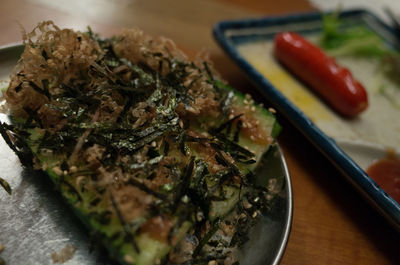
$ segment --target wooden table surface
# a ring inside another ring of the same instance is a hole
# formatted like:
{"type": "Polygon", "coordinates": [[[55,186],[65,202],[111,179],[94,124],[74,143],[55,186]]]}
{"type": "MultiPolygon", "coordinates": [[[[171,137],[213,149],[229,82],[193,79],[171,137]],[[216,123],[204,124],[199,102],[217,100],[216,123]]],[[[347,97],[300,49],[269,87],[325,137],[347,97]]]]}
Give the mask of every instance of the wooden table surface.
{"type": "MultiPolygon", "coordinates": [[[[110,36],[125,27],[138,27],[153,35],[163,35],[173,39],[181,47],[192,54],[203,49],[209,52],[217,68],[232,85],[261,98],[247,79],[214,42],[211,33],[212,25],[220,20],[226,19],[263,16],[314,10],[306,0],[213,0],[146,0],[71,0],[67,1],[57,0],[2,0],[0,11],[0,45],[20,41],[20,25],[29,31],[41,20],[54,20],[58,26],[84,30],[88,24],[95,31],[104,36],[110,36]]],[[[291,235],[281,264],[400,264],[400,234],[390,227],[380,215],[368,205],[338,171],[286,120],[278,114],[283,127],[279,142],[283,149],[291,175],[294,197],[294,215],[291,235]]]]}

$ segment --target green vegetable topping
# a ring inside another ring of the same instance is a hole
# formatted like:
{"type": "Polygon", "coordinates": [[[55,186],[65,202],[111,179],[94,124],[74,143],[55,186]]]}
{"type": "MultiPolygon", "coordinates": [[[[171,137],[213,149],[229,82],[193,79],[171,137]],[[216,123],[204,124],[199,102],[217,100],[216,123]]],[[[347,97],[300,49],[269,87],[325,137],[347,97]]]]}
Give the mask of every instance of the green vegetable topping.
{"type": "MultiPolygon", "coordinates": [[[[60,29],[51,22],[42,22],[37,29],[42,33],[33,41],[33,32],[24,36],[26,47],[19,65],[15,69],[8,89],[4,94],[13,124],[0,123],[0,133],[24,165],[46,171],[56,187],[81,219],[106,246],[111,255],[123,264],[149,265],[154,264],[192,264],[196,260],[203,262],[214,260],[223,265],[225,258],[236,261],[235,253],[245,240],[245,235],[261,211],[266,209],[267,204],[260,204],[250,214],[249,222],[239,219],[249,209],[240,205],[244,202],[256,205],[252,196],[267,198],[268,191],[258,188],[250,174],[270,146],[280,127],[271,113],[254,104],[252,99],[235,91],[219,79],[210,62],[202,61],[191,62],[169,40],[153,38],[138,30],[131,30],[110,39],[101,39],[91,31],[83,33],[60,29]]],[[[10,186],[0,177],[0,184],[11,194],[10,186]]]]}

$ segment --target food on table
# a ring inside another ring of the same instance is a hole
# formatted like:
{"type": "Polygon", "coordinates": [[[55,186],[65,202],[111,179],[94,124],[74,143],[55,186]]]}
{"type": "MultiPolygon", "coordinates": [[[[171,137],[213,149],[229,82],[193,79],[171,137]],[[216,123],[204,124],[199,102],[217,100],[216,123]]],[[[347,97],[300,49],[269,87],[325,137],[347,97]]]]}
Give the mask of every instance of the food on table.
{"type": "MultiPolygon", "coordinates": [[[[336,113],[329,105],[324,103],[306,84],[302,82],[281,65],[273,54],[274,44],[272,37],[273,32],[260,33],[261,38],[255,35],[248,38],[248,41],[234,43],[233,47],[237,49],[240,56],[255,70],[261,75],[275,88],[301,111],[326,135],[337,140],[359,140],[398,149],[400,148],[400,123],[393,121],[393,117],[399,116],[400,106],[400,83],[394,79],[400,80],[400,74],[390,76],[384,73],[382,68],[390,67],[395,73],[395,66],[384,62],[387,57],[367,56],[373,48],[378,55],[380,48],[373,44],[377,38],[386,50],[385,55],[393,54],[392,61],[394,65],[396,52],[390,42],[395,40],[382,33],[386,32],[384,27],[373,27],[369,15],[363,16],[346,15],[340,19],[340,23],[329,39],[329,48],[325,47],[322,35],[319,31],[319,19],[314,18],[313,30],[309,30],[308,25],[300,21],[298,25],[293,24],[293,29],[304,30],[304,37],[324,50],[328,56],[334,56],[337,62],[351,71],[352,75],[364,85],[368,95],[368,107],[354,119],[350,119],[336,113]],[[340,37],[344,32],[348,39],[354,34],[358,40],[365,34],[365,39],[355,44],[356,40],[349,40],[350,49],[345,42],[335,41],[335,36],[340,37]],[[350,53],[357,47],[365,42],[365,48],[360,49],[356,54],[350,53]],[[345,53],[342,48],[348,51],[345,53]]],[[[243,36],[242,32],[238,32],[238,36],[243,36]]],[[[271,28],[274,32],[277,28],[271,28]]]]}
{"type": "MultiPolygon", "coordinates": [[[[399,100],[394,91],[399,89],[400,85],[400,56],[398,52],[386,44],[384,40],[365,26],[361,26],[345,27],[346,23],[343,19],[339,18],[337,12],[330,15],[325,15],[323,19],[323,33],[320,42],[321,47],[331,55],[337,57],[365,58],[377,63],[377,74],[391,81],[393,85],[389,89],[389,86],[381,82],[378,90],[380,94],[387,98],[393,106],[399,108],[399,100]]],[[[391,197],[400,203],[400,160],[393,154],[389,154],[388,156],[373,163],[367,170],[367,174],[377,182],[391,197]]]]}
{"type": "Polygon", "coordinates": [[[323,29],[321,38],[319,44],[329,55],[338,58],[349,58],[358,59],[362,58],[368,60],[376,65],[375,75],[377,78],[378,89],[379,93],[387,99],[395,108],[400,109],[400,101],[396,98],[400,85],[400,56],[399,52],[385,42],[381,37],[364,25],[353,25],[349,28],[345,19],[339,17],[337,12],[323,16],[323,29]]]}
{"type": "Polygon", "coordinates": [[[366,171],[369,176],[376,181],[381,188],[385,190],[389,195],[399,203],[400,203],[400,159],[394,154],[390,154],[386,157],[378,160],[373,163],[366,171]]]}
{"type": "Polygon", "coordinates": [[[258,185],[253,171],[263,155],[273,143],[280,127],[271,113],[254,102],[249,95],[244,96],[223,83],[208,61],[199,59],[192,62],[168,39],[151,37],[138,30],[128,30],[110,39],[101,39],[91,31],[84,33],[59,28],[51,22],[42,22],[30,33],[23,33],[25,49],[12,75],[9,88],[3,93],[13,124],[1,124],[0,131],[6,142],[18,156],[23,164],[47,172],[50,178],[77,215],[103,243],[113,257],[123,264],[222,264],[237,264],[237,249],[246,242],[249,229],[257,222],[257,217],[272,204],[268,187],[258,185]]]}
{"type": "Polygon", "coordinates": [[[331,107],[344,116],[349,117],[354,117],[363,111],[368,107],[368,100],[366,91],[362,85],[354,79],[349,70],[340,66],[336,63],[334,58],[327,56],[322,50],[299,35],[291,32],[283,32],[275,36],[275,43],[274,54],[277,59],[295,75],[303,81],[327,102],[331,107]]]}

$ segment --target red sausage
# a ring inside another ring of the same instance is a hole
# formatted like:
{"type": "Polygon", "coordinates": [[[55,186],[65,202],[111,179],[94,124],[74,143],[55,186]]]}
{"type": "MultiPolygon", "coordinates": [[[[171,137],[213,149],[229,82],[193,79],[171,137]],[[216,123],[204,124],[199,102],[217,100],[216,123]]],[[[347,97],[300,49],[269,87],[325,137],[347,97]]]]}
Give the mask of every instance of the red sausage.
{"type": "Polygon", "coordinates": [[[274,53],[276,58],[295,75],[309,86],[339,113],[347,117],[353,117],[367,108],[368,104],[367,93],[363,86],[353,78],[349,70],[338,65],[333,58],[327,56],[322,50],[305,39],[296,33],[285,32],[276,35],[275,40],[275,48],[274,53]]]}

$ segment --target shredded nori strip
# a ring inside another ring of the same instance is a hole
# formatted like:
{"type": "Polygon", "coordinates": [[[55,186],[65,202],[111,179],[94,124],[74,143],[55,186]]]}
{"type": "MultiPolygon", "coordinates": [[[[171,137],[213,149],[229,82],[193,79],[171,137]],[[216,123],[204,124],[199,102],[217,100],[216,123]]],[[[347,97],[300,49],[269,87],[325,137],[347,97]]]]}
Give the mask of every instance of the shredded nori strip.
{"type": "Polygon", "coordinates": [[[18,157],[20,160],[22,164],[30,165],[32,162],[33,158],[33,154],[31,150],[27,144],[23,139],[22,137],[23,135],[26,140],[27,136],[27,134],[24,130],[19,130],[15,127],[2,122],[0,124],[0,133],[7,144],[14,152],[18,157]],[[12,137],[15,139],[11,140],[7,132],[12,133],[12,137]]]}
{"type": "Polygon", "coordinates": [[[47,90],[45,89],[41,89],[37,84],[32,81],[29,81],[29,85],[37,92],[44,95],[50,100],[51,98],[51,96],[47,88],[47,90]]]}
{"type": "Polygon", "coordinates": [[[223,150],[231,154],[242,154],[249,157],[254,157],[254,153],[253,153],[245,148],[234,142],[226,138],[226,136],[220,133],[216,133],[215,136],[219,141],[220,142],[216,145],[213,145],[213,147],[217,147],[218,146],[220,150],[223,150]]]}
{"type": "Polygon", "coordinates": [[[14,88],[15,92],[18,92],[16,93],[20,92],[22,89],[22,83],[20,83],[14,88]]]}
{"type": "Polygon", "coordinates": [[[214,134],[218,134],[225,129],[230,127],[234,121],[241,117],[244,114],[241,114],[237,115],[220,125],[219,127],[211,130],[210,132],[214,135],[214,134]]]}
{"type": "Polygon", "coordinates": [[[0,186],[2,186],[6,192],[10,195],[12,194],[12,190],[10,185],[9,184],[6,180],[0,177],[0,186]]]}
{"type": "Polygon", "coordinates": [[[132,178],[131,177],[128,181],[128,183],[138,188],[143,191],[152,195],[157,198],[162,199],[160,200],[165,200],[168,198],[163,194],[159,193],[151,189],[144,184],[132,178]]]}
{"type": "Polygon", "coordinates": [[[63,177],[61,177],[59,185],[60,187],[63,191],[75,196],[78,201],[81,202],[83,201],[82,197],[75,187],[70,183],[67,181],[65,181],[63,177]],[[61,188],[63,187],[63,184],[65,188],[61,188]]]}
{"type": "Polygon", "coordinates": [[[127,224],[119,208],[117,203],[114,198],[112,194],[110,194],[110,199],[113,207],[121,224],[123,227],[125,234],[126,238],[129,242],[133,244],[134,248],[137,253],[140,253],[140,250],[134,237],[130,231],[127,226],[127,224]]]}
{"type": "Polygon", "coordinates": [[[190,184],[190,179],[192,175],[194,169],[195,161],[195,157],[191,156],[190,161],[186,167],[184,173],[180,182],[177,189],[175,197],[173,207],[172,205],[173,212],[176,211],[177,208],[179,203],[186,192],[190,184]]]}
{"type": "Polygon", "coordinates": [[[193,254],[194,259],[196,257],[197,257],[204,246],[211,238],[217,231],[219,229],[220,221],[222,221],[218,218],[213,222],[212,227],[204,236],[200,241],[198,245],[194,251],[193,254]]]}
{"type": "Polygon", "coordinates": [[[239,135],[242,128],[242,126],[243,124],[241,120],[238,120],[237,125],[237,129],[234,135],[234,139],[233,140],[234,142],[238,142],[239,140],[239,135]]]}

